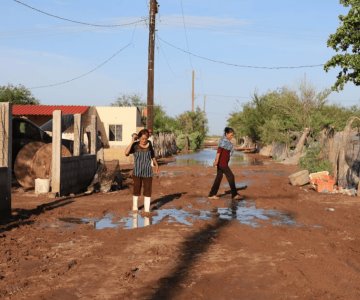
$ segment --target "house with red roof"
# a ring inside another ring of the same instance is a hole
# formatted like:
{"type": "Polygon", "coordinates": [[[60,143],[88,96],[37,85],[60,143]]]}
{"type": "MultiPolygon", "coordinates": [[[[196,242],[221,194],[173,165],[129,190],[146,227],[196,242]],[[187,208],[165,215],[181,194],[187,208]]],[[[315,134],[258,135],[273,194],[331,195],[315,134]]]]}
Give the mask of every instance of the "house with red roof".
{"type": "Polygon", "coordinates": [[[88,111],[90,107],[88,106],[82,106],[68,105],[70,106],[62,105],[17,105],[12,105],[12,110],[13,116],[18,117],[25,117],[30,120],[37,125],[41,126],[52,118],[53,111],[57,110],[61,110],[63,114],[78,114],[85,115],[88,111]]]}
{"type": "MultiPolygon", "coordinates": [[[[24,117],[30,120],[37,125],[40,126],[52,119],[53,110],[61,110],[63,115],[70,114],[81,114],[82,118],[82,125],[84,132],[88,131],[92,115],[97,115],[97,129],[100,133],[105,149],[105,160],[118,159],[122,161],[126,161],[123,154],[125,148],[131,141],[131,134],[144,128],[141,111],[136,107],[90,106],[66,105],[12,105],[13,117],[24,117]]],[[[67,139],[73,139],[73,128],[71,126],[62,136],[67,139]]],[[[87,142],[87,137],[85,133],[84,138],[85,145],[87,142]]]]}

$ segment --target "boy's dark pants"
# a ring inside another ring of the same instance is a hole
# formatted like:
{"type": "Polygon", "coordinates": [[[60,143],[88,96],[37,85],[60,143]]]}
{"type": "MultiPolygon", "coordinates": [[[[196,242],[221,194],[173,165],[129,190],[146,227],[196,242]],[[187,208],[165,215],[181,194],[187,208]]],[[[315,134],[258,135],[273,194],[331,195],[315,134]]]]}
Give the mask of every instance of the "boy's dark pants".
{"type": "Polygon", "coordinates": [[[234,197],[237,195],[237,191],[235,183],[235,178],[233,173],[229,167],[230,166],[224,167],[217,166],[217,174],[209,195],[209,196],[213,196],[216,195],[219,189],[221,181],[223,177],[223,175],[224,173],[229,183],[231,190],[232,197],[234,197]]]}

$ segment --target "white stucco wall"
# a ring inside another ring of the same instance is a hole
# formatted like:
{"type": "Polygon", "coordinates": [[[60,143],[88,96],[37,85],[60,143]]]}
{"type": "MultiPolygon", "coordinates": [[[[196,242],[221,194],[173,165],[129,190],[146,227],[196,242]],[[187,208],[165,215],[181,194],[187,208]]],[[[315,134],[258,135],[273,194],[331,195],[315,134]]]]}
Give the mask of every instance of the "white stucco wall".
{"type": "Polygon", "coordinates": [[[103,124],[107,138],[109,140],[109,125],[122,125],[122,141],[109,141],[109,145],[110,147],[126,146],[130,144],[131,140],[131,134],[138,131],[141,124],[139,124],[139,118],[141,119],[140,113],[137,107],[128,107],[96,106],[96,110],[99,118],[99,121],[103,124]]]}

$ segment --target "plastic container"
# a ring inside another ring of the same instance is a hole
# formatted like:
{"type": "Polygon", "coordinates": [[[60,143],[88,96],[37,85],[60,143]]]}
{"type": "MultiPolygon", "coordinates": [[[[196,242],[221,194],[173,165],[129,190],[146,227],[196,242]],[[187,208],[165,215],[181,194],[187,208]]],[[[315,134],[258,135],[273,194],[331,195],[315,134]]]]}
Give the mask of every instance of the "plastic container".
{"type": "Polygon", "coordinates": [[[50,188],[50,181],[51,180],[47,179],[36,178],[35,181],[35,194],[39,195],[40,194],[45,194],[49,192],[50,188]]]}

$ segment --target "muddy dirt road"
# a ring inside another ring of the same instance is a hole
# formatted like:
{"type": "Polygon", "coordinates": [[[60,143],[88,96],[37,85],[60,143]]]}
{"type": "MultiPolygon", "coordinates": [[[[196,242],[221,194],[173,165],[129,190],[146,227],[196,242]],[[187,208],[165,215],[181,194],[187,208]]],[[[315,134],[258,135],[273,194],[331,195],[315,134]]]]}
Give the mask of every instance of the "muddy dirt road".
{"type": "Polygon", "coordinates": [[[151,216],[131,213],[131,187],[116,192],[63,199],[51,199],[35,196],[31,193],[13,193],[14,219],[0,226],[0,298],[7,299],[252,299],[360,299],[360,198],[338,195],[318,194],[306,187],[302,188],[289,186],[287,177],[295,168],[260,159],[253,155],[234,157],[232,166],[240,192],[246,199],[242,201],[232,202],[228,191],[227,181],[223,179],[220,199],[209,201],[206,197],[215,175],[215,169],[206,165],[215,157],[211,149],[200,154],[185,156],[175,164],[160,166],[161,173],[154,180],[154,191],[151,216]]]}

